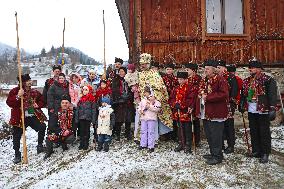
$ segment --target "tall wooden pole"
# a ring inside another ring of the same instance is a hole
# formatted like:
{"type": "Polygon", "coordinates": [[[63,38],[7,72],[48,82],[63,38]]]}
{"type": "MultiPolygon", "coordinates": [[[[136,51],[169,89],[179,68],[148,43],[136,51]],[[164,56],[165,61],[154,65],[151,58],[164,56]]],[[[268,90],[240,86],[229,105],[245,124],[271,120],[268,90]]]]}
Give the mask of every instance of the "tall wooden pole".
{"type": "MultiPolygon", "coordinates": [[[[21,126],[23,130],[23,135],[22,133],[23,141],[23,164],[28,164],[27,148],[26,141],[25,127],[24,116],[23,98],[23,96],[21,96],[21,126]]],[[[21,78],[22,72],[22,70],[20,62],[21,61],[20,56],[19,39],[18,30],[18,26],[17,11],[15,14],[16,19],[16,23],[17,39],[17,55],[18,69],[19,81],[20,89],[23,89],[22,80],[22,76],[21,78]]]]}
{"type": "Polygon", "coordinates": [[[105,41],[105,23],[104,10],[103,11],[103,20],[104,34],[104,61],[103,59],[104,63],[103,61],[104,66],[104,70],[103,79],[106,79],[106,56],[105,41]]]}
{"type": "Polygon", "coordinates": [[[65,37],[64,39],[65,31],[65,19],[64,17],[64,22],[63,33],[63,37],[62,50],[62,58],[61,62],[62,66],[63,66],[65,62],[63,61],[65,61],[64,58],[64,43],[65,37]]]}

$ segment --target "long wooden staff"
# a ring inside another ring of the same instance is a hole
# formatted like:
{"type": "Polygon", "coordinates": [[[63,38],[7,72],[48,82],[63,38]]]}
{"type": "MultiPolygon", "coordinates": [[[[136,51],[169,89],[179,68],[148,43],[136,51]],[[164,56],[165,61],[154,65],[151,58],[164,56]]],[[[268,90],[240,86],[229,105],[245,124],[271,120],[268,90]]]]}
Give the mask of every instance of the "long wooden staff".
{"type": "Polygon", "coordinates": [[[106,56],[105,41],[105,23],[104,10],[103,11],[103,20],[104,34],[104,61],[103,59],[104,63],[103,61],[104,67],[104,73],[102,78],[105,79],[106,79],[106,56]]]}
{"type": "Polygon", "coordinates": [[[191,123],[192,127],[192,140],[194,152],[195,156],[196,154],[196,147],[195,136],[194,127],[193,120],[193,116],[191,112],[191,121],[192,125],[191,123]]]}
{"type": "Polygon", "coordinates": [[[62,50],[62,56],[61,65],[63,66],[65,62],[63,61],[65,61],[64,58],[64,43],[65,37],[64,39],[65,33],[65,19],[64,17],[64,22],[63,33],[63,37],[62,50]]]}
{"type": "MultiPolygon", "coordinates": [[[[22,138],[23,136],[23,164],[28,164],[28,159],[27,150],[26,139],[25,128],[24,115],[23,98],[23,96],[21,96],[21,124],[23,131],[22,138]]],[[[20,89],[23,89],[22,80],[22,76],[21,78],[22,72],[20,61],[20,56],[19,39],[18,30],[18,26],[17,11],[15,14],[16,19],[16,23],[17,39],[17,53],[18,71],[19,79],[20,89]]]]}

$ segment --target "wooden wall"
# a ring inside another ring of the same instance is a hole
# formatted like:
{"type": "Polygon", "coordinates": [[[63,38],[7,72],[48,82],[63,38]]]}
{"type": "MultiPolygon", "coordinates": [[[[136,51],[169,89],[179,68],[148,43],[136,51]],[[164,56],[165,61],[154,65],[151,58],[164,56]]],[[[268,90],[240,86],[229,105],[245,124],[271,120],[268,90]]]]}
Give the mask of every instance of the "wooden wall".
{"type": "MultiPolygon", "coordinates": [[[[245,9],[248,13],[245,18],[247,35],[241,36],[204,36],[203,18],[205,13],[204,8],[205,0],[128,0],[129,5],[129,9],[123,11],[128,11],[130,16],[127,22],[122,21],[123,24],[128,24],[129,28],[129,36],[130,60],[136,62],[140,53],[146,52],[152,54],[159,63],[164,63],[171,60],[177,63],[183,63],[192,60],[199,63],[208,58],[223,59],[230,63],[246,64],[253,55],[267,64],[276,65],[284,65],[284,0],[244,0],[245,9]]],[[[117,0],[118,7],[121,6],[117,0]]]]}

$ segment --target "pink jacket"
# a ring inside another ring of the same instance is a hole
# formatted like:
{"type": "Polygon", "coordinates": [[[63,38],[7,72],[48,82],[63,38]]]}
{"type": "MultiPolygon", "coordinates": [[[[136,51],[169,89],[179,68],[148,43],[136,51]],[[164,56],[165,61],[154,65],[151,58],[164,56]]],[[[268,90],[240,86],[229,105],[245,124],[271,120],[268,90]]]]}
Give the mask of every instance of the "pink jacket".
{"type": "Polygon", "coordinates": [[[138,111],[140,114],[140,120],[157,120],[157,116],[159,112],[161,107],[161,103],[159,101],[155,100],[154,104],[151,104],[149,100],[145,98],[143,98],[139,104],[138,111]],[[146,107],[147,103],[151,105],[150,106],[149,109],[146,109],[146,107]]]}
{"type": "Polygon", "coordinates": [[[71,80],[69,82],[69,94],[71,98],[71,102],[76,108],[77,106],[77,104],[79,100],[81,91],[80,84],[82,79],[80,75],[76,73],[75,73],[79,78],[78,84],[76,85],[75,86],[71,80]]]}

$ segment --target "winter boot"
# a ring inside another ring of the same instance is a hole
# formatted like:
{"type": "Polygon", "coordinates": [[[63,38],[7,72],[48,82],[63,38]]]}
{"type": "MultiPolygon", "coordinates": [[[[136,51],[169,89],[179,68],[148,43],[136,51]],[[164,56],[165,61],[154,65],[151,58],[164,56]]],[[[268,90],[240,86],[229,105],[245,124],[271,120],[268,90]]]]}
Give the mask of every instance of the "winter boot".
{"type": "Polygon", "coordinates": [[[45,160],[50,157],[53,152],[54,154],[53,147],[53,143],[52,143],[48,140],[46,140],[46,153],[44,157],[44,161],[45,160]]]}
{"type": "Polygon", "coordinates": [[[222,161],[223,160],[219,159],[212,157],[214,158],[208,159],[207,159],[206,163],[209,165],[215,165],[221,163],[222,161]]]}
{"type": "Polygon", "coordinates": [[[13,162],[15,164],[17,164],[21,162],[21,153],[19,151],[15,151],[15,156],[13,162]]]}
{"type": "Polygon", "coordinates": [[[64,151],[68,150],[67,144],[63,142],[62,143],[61,145],[63,150],[64,151]]]}
{"type": "Polygon", "coordinates": [[[79,150],[83,150],[84,146],[84,141],[83,136],[80,140],[79,150]]]}
{"type": "Polygon", "coordinates": [[[267,154],[262,154],[264,155],[260,158],[259,162],[262,163],[268,163],[269,155],[267,154]]]}
{"type": "Polygon", "coordinates": [[[149,148],[148,152],[149,150],[149,153],[153,153],[154,152],[154,148],[149,148]]]}
{"type": "Polygon", "coordinates": [[[89,138],[85,137],[84,137],[83,141],[84,140],[83,150],[88,150],[89,144],[89,138]]]}
{"type": "Polygon", "coordinates": [[[96,144],[98,144],[96,148],[96,151],[101,151],[103,148],[103,143],[99,142],[96,144]]]}
{"type": "Polygon", "coordinates": [[[179,151],[183,150],[183,146],[180,144],[173,150],[176,152],[181,152],[179,151]]]}
{"type": "Polygon", "coordinates": [[[227,147],[224,151],[225,154],[229,154],[234,153],[234,147],[229,147],[231,146],[227,147]]]}
{"type": "Polygon", "coordinates": [[[186,146],[184,150],[184,153],[189,154],[193,153],[192,152],[190,147],[188,146],[186,146]]]}
{"type": "Polygon", "coordinates": [[[103,148],[104,152],[108,152],[109,150],[109,142],[105,142],[103,146],[103,148]]]}
{"type": "Polygon", "coordinates": [[[131,123],[130,122],[126,122],[125,125],[125,137],[129,142],[132,138],[131,133],[131,123]]]}
{"type": "Polygon", "coordinates": [[[41,144],[40,143],[37,147],[37,154],[39,154],[46,151],[46,147],[45,147],[41,144]]]}

